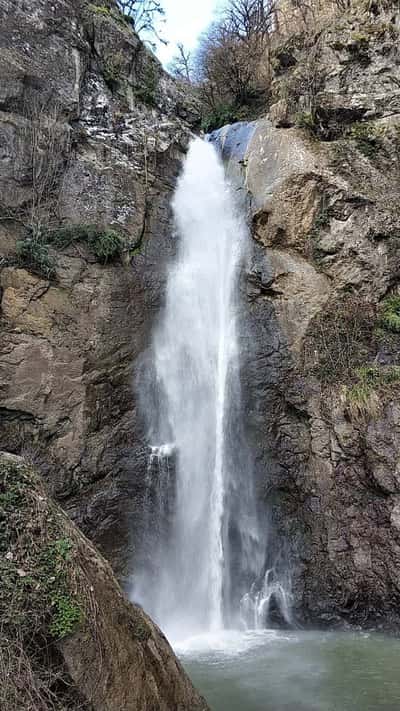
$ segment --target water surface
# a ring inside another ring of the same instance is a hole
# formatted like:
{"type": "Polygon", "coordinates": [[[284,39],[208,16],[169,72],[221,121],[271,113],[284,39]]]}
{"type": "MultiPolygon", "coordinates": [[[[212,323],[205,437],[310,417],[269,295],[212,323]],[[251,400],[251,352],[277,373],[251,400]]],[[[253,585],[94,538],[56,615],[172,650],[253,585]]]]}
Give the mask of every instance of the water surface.
{"type": "Polygon", "coordinates": [[[361,633],[259,631],[246,633],[224,632],[219,635],[193,638],[174,646],[193,682],[206,698],[213,711],[400,711],[400,641],[375,634],[361,633]]]}

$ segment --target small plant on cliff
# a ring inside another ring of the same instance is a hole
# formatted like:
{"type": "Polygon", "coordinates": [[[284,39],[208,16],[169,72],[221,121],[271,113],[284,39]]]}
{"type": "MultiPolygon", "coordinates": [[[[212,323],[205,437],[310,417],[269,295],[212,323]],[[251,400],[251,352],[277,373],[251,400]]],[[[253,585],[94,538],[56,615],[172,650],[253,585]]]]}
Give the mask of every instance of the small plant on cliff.
{"type": "Polygon", "coordinates": [[[123,60],[122,54],[119,51],[118,53],[109,55],[105,59],[103,67],[103,74],[105,81],[112,91],[120,85],[122,76],[123,60]]]}
{"type": "Polygon", "coordinates": [[[76,560],[78,551],[75,541],[64,533],[64,517],[49,501],[36,474],[31,468],[12,457],[1,455],[0,466],[0,570],[2,594],[0,598],[1,633],[0,638],[0,707],[6,709],[39,709],[46,711],[57,708],[68,709],[83,708],[72,687],[71,681],[60,657],[56,643],[76,631],[84,619],[87,607],[84,590],[76,560]]]}
{"type": "Polygon", "coordinates": [[[382,128],[367,122],[360,122],[352,125],[347,133],[348,137],[354,140],[359,151],[367,158],[374,158],[383,147],[382,139],[384,132],[382,128]]]}
{"type": "Polygon", "coordinates": [[[301,112],[296,115],[295,122],[297,127],[304,129],[313,135],[317,135],[318,128],[314,114],[311,112],[301,112]]]}
{"type": "Polygon", "coordinates": [[[52,279],[55,275],[55,263],[50,255],[48,246],[41,236],[37,235],[31,235],[24,240],[18,241],[16,245],[16,254],[17,264],[46,279],[52,279]]]}
{"type": "Polygon", "coordinates": [[[348,411],[351,417],[355,419],[370,419],[376,417],[380,412],[384,395],[393,393],[393,387],[400,385],[400,366],[394,366],[383,367],[375,366],[365,366],[357,369],[355,373],[356,383],[350,387],[344,387],[344,396],[348,411]]]}
{"type": "Polygon", "coordinates": [[[373,387],[369,384],[367,382],[361,381],[350,388],[346,386],[343,392],[346,408],[348,413],[353,420],[364,419],[373,419],[380,413],[380,401],[378,396],[373,387]]]}
{"type": "Polygon", "coordinates": [[[89,4],[89,9],[93,12],[97,14],[106,16],[107,17],[111,16],[111,12],[109,7],[105,5],[101,5],[89,4]]]}
{"type": "Polygon", "coordinates": [[[335,302],[329,303],[325,309],[315,318],[311,325],[305,340],[304,353],[304,365],[307,370],[316,375],[323,383],[352,382],[356,368],[361,366],[376,354],[376,345],[374,341],[374,327],[376,323],[376,310],[374,305],[350,293],[335,302]]]}
{"type": "Polygon", "coordinates": [[[400,296],[391,296],[384,300],[382,307],[382,311],[380,319],[382,326],[390,331],[397,333],[400,332],[400,296]]]}
{"type": "Polygon", "coordinates": [[[141,102],[149,106],[154,106],[156,103],[158,83],[158,73],[156,68],[154,65],[150,64],[145,67],[143,74],[138,85],[134,90],[135,97],[141,102]]]}
{"type": "Polygon", "coordinates": [[[119,233],[110,228],[101,228],[94,225],[70,225],[51,231],[48,235],[48,239],[50,243],[59,248],[64,248],[69,246],[76,242],[86,243],[91,251],[93,252],[100,263],[105,264],[114,260],[121,255],[123,246],[123,239],[119,233]]]}

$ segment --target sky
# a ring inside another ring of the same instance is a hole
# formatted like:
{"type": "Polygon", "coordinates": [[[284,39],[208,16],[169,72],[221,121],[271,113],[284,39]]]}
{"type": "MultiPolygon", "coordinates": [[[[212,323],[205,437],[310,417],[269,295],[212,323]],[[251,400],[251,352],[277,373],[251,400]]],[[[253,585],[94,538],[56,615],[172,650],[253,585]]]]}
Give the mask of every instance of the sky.
{"type": "Polygon", "coordinates": [[[162,37],[169,41],[167,46],[158,43],[156,51],[157,55],[162,63],[166,67],[176,53],[176,45],[180,42],[189,50],[195,49],[199,36],[207,27],[213,19],[216,9],[219,4],[218,0],[162,0],[162,5],[165,10],[165,22],[160,27],[162,37]]]}

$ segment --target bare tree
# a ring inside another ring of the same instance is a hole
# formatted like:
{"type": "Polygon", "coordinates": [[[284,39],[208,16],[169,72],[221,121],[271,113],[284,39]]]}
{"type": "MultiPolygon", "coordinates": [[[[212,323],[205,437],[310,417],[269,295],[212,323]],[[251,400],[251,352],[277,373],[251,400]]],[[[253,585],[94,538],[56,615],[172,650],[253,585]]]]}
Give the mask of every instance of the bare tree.
{"type": "Polygon", "coordinates": [[[31,199],[27,207],[28,212],[26,219],[33,233],[38,234],[49,228],[56,217],[59,193],[66,162],[70,149],[69,133],[66,129],[65,124],[61,122],[61,114],[60,107],[55,103],[49,105],[37,99],[32,99],[26,105],[24,113],[29,120],[26,127],[25,138],[29,146],[29,157],[28,168],[31,185],[31,199]]]}
{"type": "Polygon", "coordinates": [[[54,276],[54,263],[48,251],[47,237],[49,233],[59,222],[59,202],[63,179],[71,151],[70,130],[64,119],[60,104],[49,99],[44,100],[34,95],[26,98],[23,109],[24,120],[21,124],[21,131],[19,138],[24,154],[24,180],[26,191],[25,199],[16,206],[4,205],[1,209],[0,220],[13,222],[23,227],[22,238],[16,245],[16,258],[18,263],[47,278],[54,276]]]}
{"type": "Polygon", "coordinates": [[[179,79],[189,82],[193,81],[192,80],[192,56],[190,51],[186,50],[182,43],[178,43],[177,48],[178,52],[173,58],[168,68],[172,75],[179,79]]]}
{"type": "Polygon", "coordinates": [[[15,221],[23,225],[30,234],[40,236],[54,224],[58,222],[58,213],[59,199],[63,177],[69,159],[71,148],[70,129],[63,119],[61,108],[57,102],[40,99],[36,96],[30,96],[26,100],[23,107],[23,115],[24,121],[21,125],[21,132],[19,137],[24,153],[24,183],[28,189],[26,199],[16,207],[2,207],[0,221],[15,221]]]}
{"type": "Polygon", "coordinates": [[[132,19],[133,26],[138,34],[146,33],[155,35],[159,41],[166,43],[159,35],[157,28],[157,20],[164,16],[165,12],[159,0],[116,0],[120,9],[124,14],[132,19]]]}
{"type": "Polygon", "coordinates": [[[265,91],[269,83],[269,59],[271,34],[276,22],[276,13],[275,0],[230,0],[220,21],[213,24],[203,38],[197,57],[197,70],[206,103],[214,110],[216,106],[227,105],[243,106],[253,101],[265,91]]]}
{"type": "Polygon", "coordinates": [[[266,42],[269,38],[274,25],[276,10],[276,4],[275,0],[231,0],[228,6],[226,17],[230,30],[237,39],[249,43],[256,41],[260,45],[266,42]]]}

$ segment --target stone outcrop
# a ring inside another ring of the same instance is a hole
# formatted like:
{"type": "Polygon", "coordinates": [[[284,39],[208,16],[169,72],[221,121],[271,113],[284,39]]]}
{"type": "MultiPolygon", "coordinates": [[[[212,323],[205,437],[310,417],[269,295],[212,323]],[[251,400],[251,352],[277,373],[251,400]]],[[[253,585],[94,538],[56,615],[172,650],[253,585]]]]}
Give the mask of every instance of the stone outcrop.
{"type": "Polygon", "coordinates": [[[206,711],[207,705],[194,689],[164,636],[141,609],[127,602],[112,572],[111,567],[47,494],[37,473],[22,458],[0,452],[0,532],[2,593],[0,606],[2,625],[0,648],[1,703],[4,709],[82,709],[89,711],[169,710],[206,711]]]}
{"type": "Polygon", "coordinates": [[[223,129],[216,135],[232,174],[239,178],[247,193],[255,249],[247,277],[248,307],[243,321],[253,344],[243,370],[249,435],[256,451],[262,453],[257,464],[259,481],[274,520],[275,564],[283,576],[290,570],[295,616],[300,624],[353,624],[399,628],[400,577],[399,488],[400,449],[399,445],[400,337],[385,326],[381,316],[392,295],[399,294],[400,254],[398,204],[399,200],[400,112],[398,35],[400,28],[396,9],[392,6],[391,13],[348,15],[328,25],[317,38],[318,47],[313,72],[321,80],[306,122],[302,113],[309,98],[296,82],[311,60],[307,37],[292,41],[292,62],[277,67],[276,88],[279,104],[272,107],[269,119],[223,129]],[[349,37],[362,39],[363,53],[353,52],[349,37]],[[279,93],[286,94],[284,113],[279,93]],[[289,87],[298,86],[292,96],[289,87]]]}
{"type": "Polygon", "coordinates": [[[114,2],[94,3],[62,0],[18,3],[4,1],[1,6],[0,184],[1,310],[1,447],[11,452],[31,452],[47,474],[53,490],[85,532],[95,539],[121,573],[129,556],[127,516],[136,514],[134,491],[144,477],[145,452],[134,394],[132,365],[146,346],[153,318],[162,296],[164,263],[174,249],[168,201],[191,131],[199,119],[196,101],[167,75],[120,14],[114,2]],[[45,247],[56,271],[52,278],[16,259],[16,245],[48,229],[63,225],[73,232],[88,224],[117,234],[123,245],[118,259],[103,265],[82,239],[61,248],[45,247]]]}

